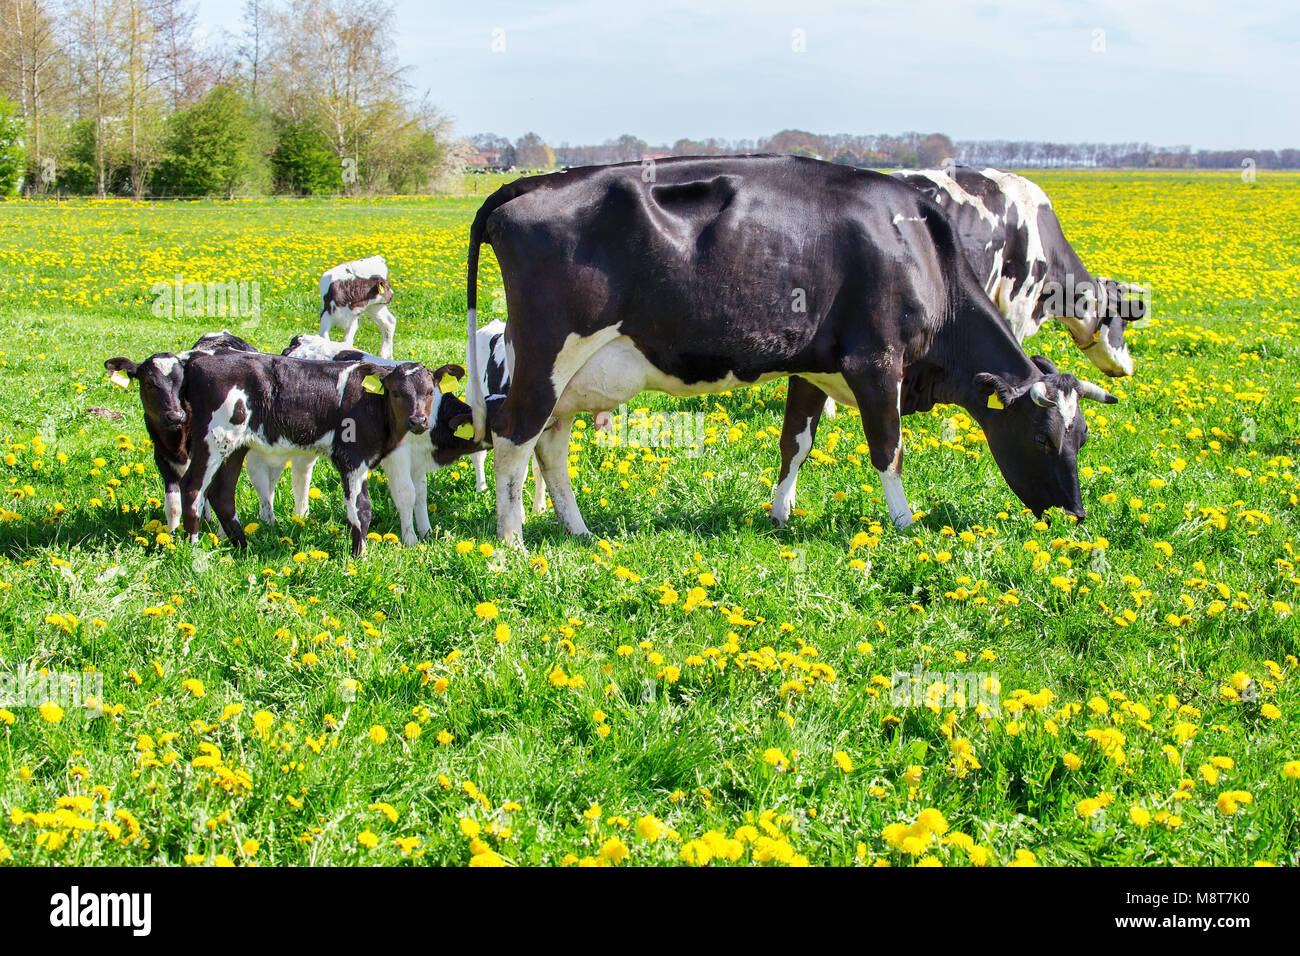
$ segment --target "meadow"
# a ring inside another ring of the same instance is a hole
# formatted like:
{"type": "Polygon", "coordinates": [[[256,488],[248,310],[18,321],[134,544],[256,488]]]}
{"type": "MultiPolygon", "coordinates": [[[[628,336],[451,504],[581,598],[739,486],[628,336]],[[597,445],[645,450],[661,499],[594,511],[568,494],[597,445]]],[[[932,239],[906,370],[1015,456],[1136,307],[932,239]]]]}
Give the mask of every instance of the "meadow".
{"type": "MultiPolygon", "coordinates": [[[[100,694],[88,710],[30,692],[0,700],[0,864],[253,865],[309,864],[592,865],[1294,865],[1300,861],[1300,701],[1297,546],[1300,421],[1300,175],[1052,171],[1031,174],[1052,197],[1067,234],[1092,272],[1152,286],[1153,320],[1129,333],[1136,377],[1103,383],[1121,403],[1087,408],[1091,436],[1080,457],[1087,521],[1026,514],[1001,479],[975,423],[954,406],[906,419],[904,481],[920,520],[905,533],[892,529],[854,411],[823,422],[790,526],[775,531],[766,514],[779,459],[782,383],[681,402],[646,394],[627,412],[635,424],[658,412],[704,413],[701,448],[607,447],[576,429],[569,465],[594,542],[566,537],[550,512],[525,523],[526,556],[495,548],[492,495],[476,492],[468,460],[430,477],[432,537],[406,549],[380,476],[371,477],[375,516],[368,553],[351,561],[337,476],[322,464],[309,517],[294,520],[283,481],[274,525],[256,523],[256,495],[241,481],[239,506],[251,543],[243,555],[206,532],[197,546],[168,535],[137,392],[110,385],[103,359],[187,348],[200,333],[226,326],[270,351],[317,324],[316,280],[325,266],[381,251],[396,287],[397,355],[437,364],[464,357],[464,259],[469,223],[483,196],[316,201],[0,203],[0,675],[87,675],[100,694]],[[259,315],[156,315],[154,283],[257,282],[259,315]]],[[[1025,344],[1079,376],[1100,380],[1057,325],[1025,344]]],[[[499,273],[487,249],[480,277],[480,321],[502,317],[499,273]]],[[[377,349],[378,333],[363,324],[359,344],[377,349]]]]}

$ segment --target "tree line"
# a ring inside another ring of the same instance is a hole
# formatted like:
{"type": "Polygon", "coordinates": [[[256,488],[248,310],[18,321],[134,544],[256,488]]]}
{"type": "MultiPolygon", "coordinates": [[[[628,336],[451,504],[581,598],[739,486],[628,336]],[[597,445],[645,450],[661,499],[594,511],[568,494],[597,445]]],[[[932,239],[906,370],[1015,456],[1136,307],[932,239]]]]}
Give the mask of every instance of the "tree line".
{"type": "Polygon", "coordinates": [[[449,155],[450,121],[426,100],[414,97],[406,69],[391,58],[396,23],[391,4],[383,0],[245,0],[239,33],[210,36],[200,29],[193,0],[0,0],[0,191],[46,194],[202,196],[206,195],[418,192],[433,189],[449,155]]]}
{"type": "Polygon", "coordinates": [[[645,156],[726,155],[765,153],[805,155],[844,164],[871,168],[938,167],[948,160],[960,163],[1027,168],[1060,166],[1130,168],[1240,168],[1249,162],[1260,168],[1300,168],[1300,149],[1194,150],[1187,146],[1159,147],[1144,143],[1060,143],[1001,140],[953,140],[941,133],[863,134],[821,134],[789,129],[760,139],[680,139],[670,144],[653,145],[629,133],[597,145],[573,146],[565,142],[551,148],[534,132],[514,142],[491,133],[470,137],[481,165],[528,168],[548,165],[547,156],[560,165],[587,165],[641,160],[645,156]]]}

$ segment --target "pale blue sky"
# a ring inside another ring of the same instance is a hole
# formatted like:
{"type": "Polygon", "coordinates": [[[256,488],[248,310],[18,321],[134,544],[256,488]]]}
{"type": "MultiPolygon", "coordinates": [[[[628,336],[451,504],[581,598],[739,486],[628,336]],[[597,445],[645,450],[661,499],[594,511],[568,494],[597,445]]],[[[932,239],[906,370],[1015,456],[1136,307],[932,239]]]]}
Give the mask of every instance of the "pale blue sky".
{"type": "MultiPolygon", "coordinates": [[[[843,2],[552,0],[439,0],[433,3],[398,0],[396,51],[416,89],[454,118],[459,135],[489,131],[515,138],[532,129],[550,143],[592,144],[629,132],[655,145],[684,137],[758,138],[792,126],[820,133],[944,132],[954,138],[1121,142],[1136,141],[1201,148],[1300,148],[1300,4],[1295,0],[1058,0],[960,3],[935,0],[866,0],[843,2]],[[505,51],[492,52],[495,30],[503,31],[505,51]],[[794,51],[796,29],[804,32],[805,52],[794,51]],[[1094,52],[1099,31],[1104,31],[1104,52],[1094,52]]],[[[238,30],[235,4],[198,0],[203,23],[238,30]]]]}

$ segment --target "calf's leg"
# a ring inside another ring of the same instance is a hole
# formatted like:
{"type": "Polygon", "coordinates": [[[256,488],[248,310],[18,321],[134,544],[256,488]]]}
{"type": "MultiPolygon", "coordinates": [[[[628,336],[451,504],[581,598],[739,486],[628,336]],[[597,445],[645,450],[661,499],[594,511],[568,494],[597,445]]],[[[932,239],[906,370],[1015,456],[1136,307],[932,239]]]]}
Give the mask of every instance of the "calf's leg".
{"type": "Polygon", "coordinates": [[[291,461],[291,476],[294,501],[294,514],[299,517],[305,517],[309,510],[313,471],[317,458],[294,457],[291,461]]]}
{"type": "Polygon", "coordinates": [[[241,551],[248,545],[245,534],[237,519],[235,500],[235,495],[239,476],[247,450],[241,448],[236,450],[221,464],[208,487],[208,498],[222,528],[232,543],[241,551]]]}
{"type": "Polygon", "coordinates": [[[364,552],[371,519],[371,505],[368,493],[368,480],[369,468],[364,462],[360,463],[336,459],[335,463],[342,479],[345,504],[345,513],[352,532],[352,553],[354,557],[359,556],[364,552]]]}
{"type": "Polygon", "coordinates": [[[416,495],[411,475],[412,467],[412,459],[411,450],[404,443],[383,459],[381,466],[387,478],[389,493],[399,517],[402,541],[406,545],[414,545],[418,540],[414,529],[413,516],[416,495]]]}
{"type": "MultiPolygon", "coordinates": [[[[547,485],[543,475],[541,465],[536,452],[532,459],[532,472],[534,483],[533,514],[541,514],[546,510],[547,494],[547,485]]],[[[566,472],[567,470],[567,458],[566,460],[566,472]]]]}
{"type": "Polygon", "coordinates": [[[470,456],[474,469],[476,482],[475,487],[476,492],[483,492],[487,487],[485,472],[485,463],[487,451],[473,452],[470,456]]]}
{"type": "Polygon", "coordinates": [[[261,505],[259,518],[270,525],[275,521],[274,507],[275,488],[282,470],[283,461],[274,459],[254,450],[248,453],[245,460],[247,475],[259,498],[261,505]]]}

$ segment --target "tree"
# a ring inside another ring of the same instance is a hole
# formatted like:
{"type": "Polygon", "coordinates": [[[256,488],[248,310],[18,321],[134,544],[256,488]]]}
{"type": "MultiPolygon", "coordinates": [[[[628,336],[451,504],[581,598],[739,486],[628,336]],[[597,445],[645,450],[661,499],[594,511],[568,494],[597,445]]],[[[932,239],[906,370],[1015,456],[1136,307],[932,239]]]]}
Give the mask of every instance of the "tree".
{"type": "Polygon", "coordinates": [[[17,113],[15,105],[7,100],[0,99],[0,195],[10,196],[16,194],[23,177],[25,166],[25,152],[23,140],[24,123],[17,113]]]}
{"type": "Polygon", "coordinates": [[[16,92],[18,114],[24,124],[26,154],[24,178],[27,191],[40,191],[45,188],[44,161],[54,158],[54,150],[48,131],[51,123],[59,125],[58,112],[66,106],[67,83],[65,46],[56,19],[49,15],[42,0],[7,0],[0,4],[0,89],[16,92]]]}
{"type": "Polygon", "coordinates": [[[535,132],[527,132],[516,141],[515,148],[516,161],[518,165],[528,168],[549,167],[554,165],[554,153],[535,132]]]}
{"type": "Polygon", "coordinates": [[[175,114],[170,118],[167,145],[170,154],[160,165],[154,179],[155,191],[171,195],[222,195],[233,199],[237,185],[251,164],[248,151],[253,131],[253,119],[248,104],[240,94],[229,86],[222,85],[214,88],[203,100],[188,109],[175,114]]]}
{"type": "Polygon", "coordinates": [[[917,147],[916,151],[917,161],[920,166],[928,168],[938,167],[947,160],[953,160],[955,153],[953,143],[947,136],[939,133],[933,133],[923,138],[917,147]]]}
{"type": "Polygon", "coordinates": [[[271,163],[276,190],[304,195],[341,192],[343,185],[340,165],[326,137],[315,125],[307,121],[294,122],[277,118],[278,143],[271,157],[271,163]]]}

